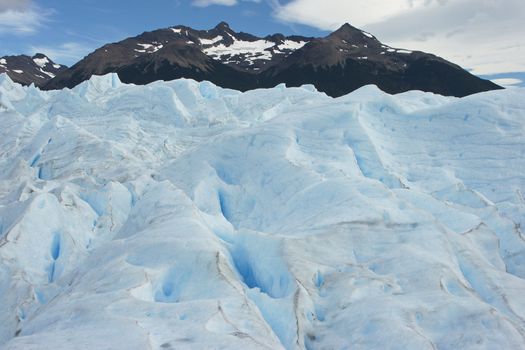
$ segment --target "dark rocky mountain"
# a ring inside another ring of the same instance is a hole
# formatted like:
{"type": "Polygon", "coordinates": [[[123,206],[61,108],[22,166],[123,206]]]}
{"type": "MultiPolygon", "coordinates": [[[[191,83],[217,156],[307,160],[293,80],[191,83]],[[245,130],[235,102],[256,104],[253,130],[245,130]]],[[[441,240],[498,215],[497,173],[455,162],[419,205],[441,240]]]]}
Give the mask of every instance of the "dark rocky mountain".
{"type": "Polygon", "coordinates": [[[54,63],[52,60],[43,54],[38,53],[32,57],[26,55],[10,56],[5,56],[0,58],[0,74],[5,73],[15,82],[25,85],[29,85],[33,83],[37,86],[41,87],[58,74],[66,69],[66,66],[54,63]]]}
{"type": "Polygon", "coordinates": [[[487,80],[474,76],[459,66],[434,55],[423,52],[392,48],[380,42],[372,35],[346,24],[326,37],[312,41],[288,57],[280,64],[269,68],[264,74],[264,82],[267,87],[280,83],[285,83],[289,86],[298,86],[309,83],[315,85],[317,89],[331,96],[340,96],[368,84],[375,84],[384,91],[390,93],[398,93],[410,90],[419,90],[460,97],[483,91],[501,89],[501,87],[487,80]]]}
{"type": "Polygon", "coordinates": [[[227,23],[222,22],[211,30],[195,30],[183,25],[149,32],[101,47],[70,68],[63,71],[44,85],[44,89],[57,89],[75,86],[93,76],[116,72],[122,81],[127,83],[144,84],[158,80],[170,80],[180,78],[190,78],[198,81],[207,80],[220,86],[244,91],[252,89],[270,87],[283,83],[289,86],[298,86],[312,83],[317,89],[335,97],[346,94],[364,85],[374,84],[386,92],[397,93],[412,90],[421,90],[447,95],[460,96],[502,88],[495,84],[472,75],[458,66],[434,55],[421,52],[393,48],[381,43],[372,35],[346,24],[325,38],[311,38],[276,34],[261,38],[246,33],[233,31],[227,23]]]}
{"type": "Polygon", "coordinates": [[[45,89],[59,89],[65,87],[72,87],[88,79],[93,75],[102,75],[116,71],[122,81],[127,83],[144,84],[158,80],[171,80],[179,78],[190,78],[199,81],[208,80],[220,86],[241,90],[247,90],[259,87],[259,73],[274,65],[279,63],[298,48],[314,39],[296,36],[286,37],[279,34],[261,38],[245,33],[235,33],[226,23],[222,22],[211,30],[196,30],[183,26],[178,26],[144,33],[136,37],[129,38],[117,43],[108,44],[98,49],[48,83],[45,89]]]}

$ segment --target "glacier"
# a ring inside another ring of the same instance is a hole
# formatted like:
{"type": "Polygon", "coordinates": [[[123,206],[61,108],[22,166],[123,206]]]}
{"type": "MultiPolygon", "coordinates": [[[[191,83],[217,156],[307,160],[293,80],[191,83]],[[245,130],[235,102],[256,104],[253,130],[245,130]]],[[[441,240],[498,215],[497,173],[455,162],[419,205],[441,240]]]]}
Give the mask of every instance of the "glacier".
{"type": "Polygon", "coordinates": [[[243,93],[185,79],[139,86],[122,84],[116,74],[94,77],[72,89],[45,92],[13,83],[5,74],[0,77],[0,349],[525,349],[525,90],[520,88],[478,94],[459,99],[415,91],[391,96],[370,85],[334,100],[310,86],[256,90],[243,93]]]}

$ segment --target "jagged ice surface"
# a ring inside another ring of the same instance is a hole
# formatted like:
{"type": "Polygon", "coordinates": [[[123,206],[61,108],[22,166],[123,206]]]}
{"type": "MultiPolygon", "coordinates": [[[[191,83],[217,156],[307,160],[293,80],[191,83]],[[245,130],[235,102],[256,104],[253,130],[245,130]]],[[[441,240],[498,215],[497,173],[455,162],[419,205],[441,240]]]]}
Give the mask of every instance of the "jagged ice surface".
{"type": "Polygon", "coordinates": [[[1,349],[197,349],[201,348],[264,349],[346,349],[353,348],[432,349],[525,348],[525,244],[522,228],[525,223],[525,91],[521,89],[489,92],[459,99],[418,92],[389,96],[371,85],[335,100],[309,86],[288,89],[283,87],[242,93],[188,80],[152,83],[146,86],[122,85],[116,75],[95,77],[71,90],[43,92],[31,87],[20,87],[3,74],[0,78],[0,336],[1,349]]]}

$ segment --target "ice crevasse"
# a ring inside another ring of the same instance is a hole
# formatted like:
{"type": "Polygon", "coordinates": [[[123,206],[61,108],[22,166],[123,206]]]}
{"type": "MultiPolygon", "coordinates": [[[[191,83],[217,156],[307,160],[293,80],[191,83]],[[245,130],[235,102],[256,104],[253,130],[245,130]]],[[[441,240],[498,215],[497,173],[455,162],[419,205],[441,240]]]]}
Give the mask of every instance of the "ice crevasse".
{"type": "Polygon", "coordinates": [[[335,100],[309,86],[258,90],[243,93],[185,79],[139,86],[122,84],[116,75],[94,77],[73,89],[45,92],[13,83],[5,74],[0,79],[0,349],[397,349],[525,349],[525,98],[523,88],[489,92],[458,99],[414,91],[391,96],[370,85],[335,100]]]}

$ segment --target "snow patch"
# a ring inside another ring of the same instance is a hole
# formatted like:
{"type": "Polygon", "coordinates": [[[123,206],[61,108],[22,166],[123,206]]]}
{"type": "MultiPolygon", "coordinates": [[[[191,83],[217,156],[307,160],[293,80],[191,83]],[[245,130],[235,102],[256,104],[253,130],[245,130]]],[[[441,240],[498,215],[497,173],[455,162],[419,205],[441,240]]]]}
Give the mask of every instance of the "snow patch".
{"type": "Polygon", "coordinates": [[[42,57],[44,58],[35,58],[33,59],[34,63],[38,65],[38,66],[42,68],[49,63],[50,63],[49,59],[46,57],[42,57]]]}
{"type": "Polygon", "coordinates": [[[50,72],[45,71],[41,68],[39,68],[39,71],[44,74],[45,74],[51,78],[54,78],[55,76],[56,75],[50,72]]]}
{"type": "Polygon", "coordinates": [[[271,60],[272,56],[271,52],[267,50],[275,45],[273,42],[262,40],[250,41],[236,40],[229,46],[222,44],[203,49],[206,54],[219,61],[224,56],[228,56],[232,57],[238,55],[247,55],[247,59],[250,61],[256,60],[271,60]]]}
{"type": "Polygon", "coordinates": [[[216,37],[211,39],[199,38],[200,43],[203,45],[212,45],[224,39],[223,37],[219,35],[219,36],[216,37]]]}
{"type": "Polygon", "coordinates": [[[134,51],[141,53],[154,53],[158,51],[163,48],[163,44],[155,42],[154,42],[150,44],[144,44],[138,43],[137,45],[142,47],[144,49],[135,49],[134,51]]]}
{"type": "Polygon", "coordinates": [[[305,41],[301,41],[285,40],[282,44],[278,45],[278,49],[281,50],[290,50],[294,51],[299,49],[308,43],[305,41]]]}

